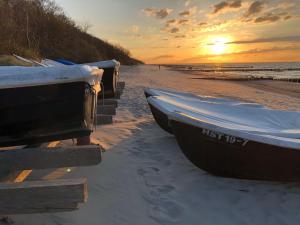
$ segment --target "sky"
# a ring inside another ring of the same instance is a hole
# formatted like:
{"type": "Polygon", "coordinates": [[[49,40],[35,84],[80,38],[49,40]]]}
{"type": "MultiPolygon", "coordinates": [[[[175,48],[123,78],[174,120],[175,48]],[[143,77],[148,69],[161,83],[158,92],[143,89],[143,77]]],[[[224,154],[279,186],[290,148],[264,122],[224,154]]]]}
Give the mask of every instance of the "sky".
{"type": "Polygon", "coordinates": [[[130,50],[132,56],[150,64],[209,63],[269,62],[285,62],[300,61],[300,0],[166,0],[56,0],[57,4],[61,6],[69,17],[82,26],[88,25],[88,32],[98,37],[114,44],[118,44],[130,50]]]}

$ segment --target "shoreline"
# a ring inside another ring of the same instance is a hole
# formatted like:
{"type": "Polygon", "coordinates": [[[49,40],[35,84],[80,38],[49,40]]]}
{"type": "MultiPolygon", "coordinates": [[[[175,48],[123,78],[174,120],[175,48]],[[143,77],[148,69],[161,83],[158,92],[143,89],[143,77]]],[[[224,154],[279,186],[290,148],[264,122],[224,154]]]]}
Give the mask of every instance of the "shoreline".
{"type": "Polygon", "coordinates": [[[266,91],[275,93],[289,96],[291,97],[300,98],[300,82],[299,78],[296,78],[292,81],[272,79],[267,77],[250,77],[252,78],[246,77],[244,78],[240,76],[232,75],[227,75],[223,77],[221,76],[217,77],[213,77],[212,74],[204,73],[193,73],[193,71],[189,71],[177,70],[172,67],[171,71],[182,73],[194,77],[189,77],[189,79],[205,81],[213,81],[230,82],[249,87],[255,88],[262,91],[266,91]]]}

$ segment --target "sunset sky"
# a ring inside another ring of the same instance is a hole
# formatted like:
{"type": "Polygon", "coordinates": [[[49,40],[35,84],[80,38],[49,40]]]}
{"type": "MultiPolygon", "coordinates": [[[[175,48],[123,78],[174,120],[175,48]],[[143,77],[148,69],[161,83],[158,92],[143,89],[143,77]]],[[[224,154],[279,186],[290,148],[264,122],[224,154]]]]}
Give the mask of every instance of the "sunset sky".
{"type": "Polygon", "coordinates": [[[94,35],[110,42],[120,44],[130,50],[133,56],[147,63],[207,63],[230,62],[261,62],[284,61],[300,61],[300,0],[229,0],[225,1],[219,0],[99,0],[57,0],[57,2],[71,18],[80,24],[90,24],[89,32],[94,35]]]}

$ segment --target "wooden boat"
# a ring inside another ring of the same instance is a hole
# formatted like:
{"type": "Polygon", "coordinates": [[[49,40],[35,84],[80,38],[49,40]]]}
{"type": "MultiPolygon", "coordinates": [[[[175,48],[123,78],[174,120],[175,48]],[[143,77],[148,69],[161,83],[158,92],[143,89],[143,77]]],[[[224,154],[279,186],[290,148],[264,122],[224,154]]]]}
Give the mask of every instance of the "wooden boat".
{"type": "Polygon", "coordinates": [[[108,61],[103,61],[91,63],[87,63],[86,65],[95,66],[99,68],[104,70],[103,76],[101,81],[103,85],[103,94],[105,98],[111,98],[116,96],[117,92],[117,83],[119,80],[119,74],[120,66],[120,62],[119,62],[115,60],[110,60],[108,61]]]}
{"type": "Polygon", "coordinates": [[[88,136],[92,131],[94,123],[94,116],[96,108],[97,95],[100,90],[100,82],[103,72],[103,70],[88,66],[72,66],[68,67],[0,67],[0,146],[11,146],[37,143],[74,138],[82,136],[88,136]]]}
{"type": "MultiPolygon", "coordinates": [[[[104,71],[101,82],[102,82],[102,90],[98,98],[103,97],[108,98],[115,97],[117,92],[117,83],[119,79],[120,62],[119,62],[115,60],[109,60],[107,61],[102,61],[89,63],[83,64],[85,65],[94,66],[104,70],[104,71]]],[[[46,59],[41,62],[46,65],[51,66],[68,65],[76,65],[73,62],[63,59],[54,60],[46,59]]]]}
{"type": "Polygon", "coordinates": [[[180,102],[182,108],[189,107],[194,107],[197,103],[206,102],[216,103],[231,104],[242,104],[254,107],[261,107],[255,103],[242,103],[238,101],[230,99],[222,98],[218,98],[207,96],[193,95],[195,94],[174,91],[170,90],[157,89],[147,88],[144,92],[146,97],[148,96],[147,100],[151,111],[155,120],[160,127],[167,132],[171,134],[173,133],[170,124],[168,115],[175,109],[172,103],[175,100],[180,102]],[[164,101],[160,101],[160,99],[164,99],[164,101]],[[169,101],[172,104],[168,104],[169,101]]]}
{"type": "Polygon", "coordinates": [[[300,112],[294,112],[275,110],[270,109],[255,103],[245,103],[238,101],[227,99],[223,100],[220,98],[203,98],[171,97],[166,95],[149,97],[148,102],[154,109],[153,111],[157,122],[166,130],[170,129],[175,136],[183,152],[190,161],[200,168],[205,170],[213,174],[222,176],[249,179],[275,180],[280,181],[300,181],[300,112]],[[155,116],[156,108],[159,112],[155,116]]]}

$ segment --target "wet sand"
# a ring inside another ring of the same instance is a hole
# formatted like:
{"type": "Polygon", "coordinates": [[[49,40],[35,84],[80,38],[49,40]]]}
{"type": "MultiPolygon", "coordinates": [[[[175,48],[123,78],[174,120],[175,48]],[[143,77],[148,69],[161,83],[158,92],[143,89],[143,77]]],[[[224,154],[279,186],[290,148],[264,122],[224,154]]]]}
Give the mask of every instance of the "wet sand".
{"type": "Polygon", "coordinates": [[[287,82],[283,81],[272,81],[258,80],[256,81],[252,81],[240,82],[240,84],[244,85],[258,89],[270,92],[286,95],[293,97],[299,98],[300,100],[300,83],[287,82]]]}

